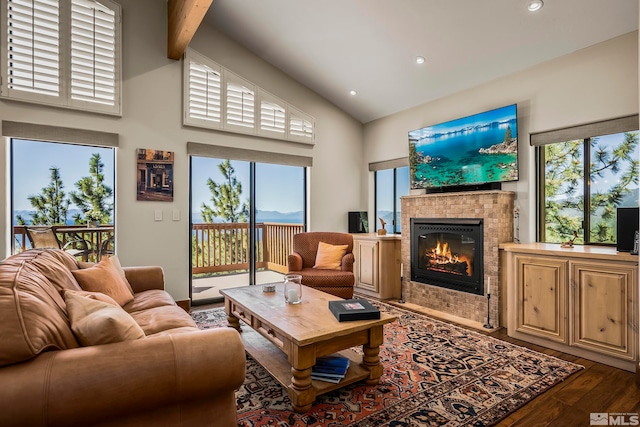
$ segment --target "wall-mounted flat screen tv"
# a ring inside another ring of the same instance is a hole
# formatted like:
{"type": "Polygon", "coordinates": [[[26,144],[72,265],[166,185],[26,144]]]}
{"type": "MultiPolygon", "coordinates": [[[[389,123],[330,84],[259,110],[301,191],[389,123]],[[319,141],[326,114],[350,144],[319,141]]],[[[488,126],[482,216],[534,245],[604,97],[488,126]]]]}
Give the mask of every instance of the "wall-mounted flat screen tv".
{"type": "Polygon", "coordinates": [[[411,189],[445,189],[449,187],[471,187],[518,180],[517,105],[513,104],[508,106],[443,123],[414,130],[409,132],[409,158],[411,189]]]}

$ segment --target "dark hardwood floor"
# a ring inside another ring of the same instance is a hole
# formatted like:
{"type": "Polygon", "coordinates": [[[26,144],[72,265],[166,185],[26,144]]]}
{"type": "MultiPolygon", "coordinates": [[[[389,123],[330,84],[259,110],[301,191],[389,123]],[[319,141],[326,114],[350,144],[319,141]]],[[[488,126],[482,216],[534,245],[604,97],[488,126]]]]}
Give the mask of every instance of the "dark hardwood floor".
{"type": "MultiPolygon", "coordinates": [[[[536,426],[581,427],[590,425],[590,413],[640,414],[640,390],[635,383],[635,373],[630,372],[561,352],[532,344],[509,337],[505,328],[502,329],[486,334],[505,341],[584,366],[584,369],[574,374],[497,423],[497,427],[531,427],[536,426]]],[[[209,305],[193,307],[193,310],[219,307],[223,307],[223,302],[209,305]]]]}
{"type": "Polygon", "coordinates": [[[511,426],[559,426],[563,427],[580,426],[590,426],[590,413],[611,413],[640,414],[640,390],[635,383],[635,373],[629,372],[575,356],[528,343],[508,337],[505,328],[488,334],[496,338],[584,366],[584,369],[572,375],[563,382],[556,385],[495,425],[502,427],[511,426]]]}

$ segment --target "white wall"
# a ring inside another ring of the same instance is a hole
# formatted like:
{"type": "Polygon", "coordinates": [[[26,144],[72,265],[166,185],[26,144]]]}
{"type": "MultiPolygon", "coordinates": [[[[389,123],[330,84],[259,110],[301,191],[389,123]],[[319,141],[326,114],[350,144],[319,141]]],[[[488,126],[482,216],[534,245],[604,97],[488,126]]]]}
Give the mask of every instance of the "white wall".
{"type": "MultiPolygon", "coordinates": [[[[503,190],[516,191],[516,202],[520,208],[520,241],[525,242],[535,242],[535,160],[534,149],[529,146],[529,134],[537,132],[623,116],[638,113],[638,31],[617,38],[565,56],[494,81],[366,124],[364,128],[364,151],[366,163],[408,156],[408,131],[511,104],[518,103],[518,119],[520,181],[503,184],[503,190]]],[[[369,192],[369,212],[374,210],[373,175],[363,170],[363,182],[368,182],[369,192]]]]}
{"type": "MultiPolygon", "coordinates": [[[[366,195],[362,190],[362,125],[325,100],[205,25],[200,27],[191,45],[201,53],[314,117],[316,121],[316,143],[314,147],[292,143],[190,128],[182,126],[182,61],[174,61],[166,58],[167,21],[166,0],[120,0],[123,16],[123,117],[119,118],[17,102],[0,100],[0,119],[113,132],[120,134],[120,144],[116,157],[116,217],[117,251],[123,265],[161,265],[165,270],[167,289],[176,300],[188,299],[189,257],[189,164],[185,145],[190,141],[314,157],[310,174],[310,230],[347,231],[347,211],[362,209],[366,204],[366,195]],[[136,148],[145,148],[175,151],[173,203],[136,201],[136,148]],[[154,212],[157,208],[163,211],[164,221],[154,222],[154,212]],[[181,210],[181,221],[170,220],[173,209],[181,210]]],[[[6,257],[9,241],[8,210],[6,141],[0,141],[0,224],[4,224],[0,259],[6,257]]]]}

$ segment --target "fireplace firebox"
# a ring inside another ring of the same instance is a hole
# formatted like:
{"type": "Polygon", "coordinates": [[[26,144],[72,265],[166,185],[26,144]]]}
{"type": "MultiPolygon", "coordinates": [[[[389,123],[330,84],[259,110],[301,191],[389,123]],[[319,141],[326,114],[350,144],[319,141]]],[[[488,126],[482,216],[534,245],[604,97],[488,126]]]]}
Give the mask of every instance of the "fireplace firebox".
{"type": "Polygon", "coordinates": [[[484,295],[483,268],[483,219],[479,218],[461,219],[437,218],[411,218],[410,232],[411,246],[411,280],[417,282],[480,295],[484,295]]]}

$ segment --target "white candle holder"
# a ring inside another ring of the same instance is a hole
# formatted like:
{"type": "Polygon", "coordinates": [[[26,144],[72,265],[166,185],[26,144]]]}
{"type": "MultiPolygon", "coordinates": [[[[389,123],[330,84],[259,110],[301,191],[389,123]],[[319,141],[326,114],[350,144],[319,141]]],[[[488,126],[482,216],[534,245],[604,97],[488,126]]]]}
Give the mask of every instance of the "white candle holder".
{"type": "Polygon", "coordinates": [[[286,303],[291,304],[299,304],[302,300],[302,286],[301,282],[302,276],[294,274],[285,275],[284,284],[284,295],[286,303]]]}

